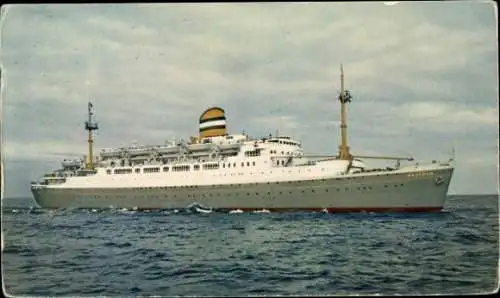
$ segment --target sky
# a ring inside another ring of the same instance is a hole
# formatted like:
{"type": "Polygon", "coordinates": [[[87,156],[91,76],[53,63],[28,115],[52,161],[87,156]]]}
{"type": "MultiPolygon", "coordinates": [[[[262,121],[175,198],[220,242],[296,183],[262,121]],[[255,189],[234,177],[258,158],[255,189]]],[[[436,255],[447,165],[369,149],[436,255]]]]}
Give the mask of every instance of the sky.
{"type": "Polygon", "coordinates": [[[2,147],[4,197],[31,196],[28,184],[48,171],[59,168],[62,159],[80,157],[87,151],[85,124],[88,100],[92,99],[100,128],[95,135],[95,150],[139,144],[161,144],[173,137],[187,139],[198,134],[198,118],[207,107],[218,106],[225,109],[229,133],[245,132],[252,136],[266,136],[277,131],[301,141],[306,154],[337,154],[339,139],[340,104],[336,98],[340,89],[340,64],[344,67],[346,88],[352,91],[353,101],[347,106],[348,138],[351,152],[358,155],[411,156],[423,163],[438,160],[447,161],[454,153],[456,168],[448,194],[498,194],[498,56],[496,8],[494,2],[470,1],[444,2],[381,2],[178,4],[44,4],[2,6],[1,33],[1,81],[2,147]]]}

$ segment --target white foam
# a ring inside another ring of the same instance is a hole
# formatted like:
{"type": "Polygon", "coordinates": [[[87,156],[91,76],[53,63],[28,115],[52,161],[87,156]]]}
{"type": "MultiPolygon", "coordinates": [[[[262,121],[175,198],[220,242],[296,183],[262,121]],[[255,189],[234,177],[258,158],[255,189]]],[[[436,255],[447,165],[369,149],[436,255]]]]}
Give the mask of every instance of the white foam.
{"type": "Polygon", "coordinates": [[[257,210],[253,212],[255,213],[269,213],[271,212],[267,209],[261,209],[263,210],[257,210]]]}
{"type": "Polygon", "coordinates": [[[239,213],[244,213],[244,211],[240,209],[235,209],[237,210],[232,210],[228,213],[232,214],[239,213]]]}

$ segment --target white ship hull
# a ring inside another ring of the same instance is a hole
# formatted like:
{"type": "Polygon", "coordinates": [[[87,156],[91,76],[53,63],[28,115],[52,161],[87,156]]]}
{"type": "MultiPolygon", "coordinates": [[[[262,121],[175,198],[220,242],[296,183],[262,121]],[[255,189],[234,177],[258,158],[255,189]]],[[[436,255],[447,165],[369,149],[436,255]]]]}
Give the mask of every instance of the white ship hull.
{"type": "Polygon", "coordinates": [[[60,187],[45,187],[33,189],[34,198],[41,207],[48,208],[127,208],[150,209],[183,209],[194,203],[217,209],[241,210],[245,211],[267,209],[271,211],[310,210],[320,211],[325,209],[330,212],[385,211],[440,211],[444,205],[453,170],[451,166],[441,166],[437,165],[414,171],[399,170],[371,175],[365,174],[349,175],[322,179],[316,178],[294,181],[284,181],[248,183],[188,186],[110,187],[80,188],[60,187]]]}
{"type": "Polygon", "coordinates": [[[92,132],[99,127],[93,120],[92,104],[88,103],[88,119],[85,123],[85,128],[88,132],[89,155],[76,164],[63,163],[63,168],[46,174],[38,181],[32,182],[31,189],[38,205],[45,208],[99,208],[180,209],[196,204],[215,209],[288,211],[293,210],[311,210],[335,212],[360,211],[440,211],[444,205],[453,170],[453,165],[434,162],[425,166],[417,164],[401,168],[400,161],[413,161],[413,158],[384,156],[374,158],[397,161],[395,168],[377,169],[368,169],[361,160],[369,157],[350,153],[347,141],[347,126],[345,118],[345,104],[351,101],[351,94],[343,88],[343,71],[341,66],[341,92],[338,98],[341,104],[341,142],[337,156],[305,156],[300,142],[288,136],[270,136],[266,138],[251,138],[245,134],[227,134],[225,111],[219,107],[212,107],[204,111],[199,118],[199,137],[190,137],[190,143],[172,141],[170,146],[144,146],[102,150],[100,159],[94,159],[92,148],[92,132]]]}

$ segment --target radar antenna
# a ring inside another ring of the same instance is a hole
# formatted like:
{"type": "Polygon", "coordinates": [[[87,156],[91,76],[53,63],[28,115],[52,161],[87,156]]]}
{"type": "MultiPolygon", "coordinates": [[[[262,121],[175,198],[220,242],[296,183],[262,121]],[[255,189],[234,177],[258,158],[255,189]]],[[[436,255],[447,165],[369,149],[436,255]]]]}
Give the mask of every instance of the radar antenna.
{"type": "Polygon", "coordinates": [[[93,105],[89,100],[88,107],[88,121],[85,121],[85,128],[88,132],[88,159],[86,164],[86,168],[89,169],[94,169],[93,148],[93,136],[92,132],[98,129],[98,125],[97,123],[93,121],[93,105]]]}

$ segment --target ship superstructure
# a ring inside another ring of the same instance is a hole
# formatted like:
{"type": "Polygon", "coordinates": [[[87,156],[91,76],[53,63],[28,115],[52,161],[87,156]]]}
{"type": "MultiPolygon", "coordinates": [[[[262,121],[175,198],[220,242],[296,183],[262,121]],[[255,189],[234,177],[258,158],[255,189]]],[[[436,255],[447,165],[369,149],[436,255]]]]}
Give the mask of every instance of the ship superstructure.
{"type": "Polygon", "coordinates": [[[188,141],[172,139],[162,145],[102,149],[98,157],[94,157],[92,132],[99,128],[93,118],[93,105],[89,103],[89,119],[84,123],[88,133],[89,155],[80,160],[64,160],[61,169],[47,174],[31,186],[35,199],[40,206],[52,208],[183,208],[195,203],[209,207],[221,209],[259,210],[264,209],[280,211],[289,210],[367,211],[440,211],[444,204],[453,169],[449,162],[424,165],[415,164],[402,167],[400,162],[404,160],[412,161],[412,157],[377,157],[352,155],[347,144],[346,104],[352,100],[351,92],[344,89],[344,74],[341,66],[341,89],[338,99],[341,105],[341,142],[337,156],[317,156],[305,155],[301,143],[288,136],[271,135],[260,138],[252,138],[245,134],[228,134],[225,111],[219,107],[211,107],[204,111],[199,118],[199,133],[197,137],[190,137],[188,141]],[[396,166],[380,169],[370,169],[361,161],[366,158],[390,159],[396,162],[396,166]]]}

